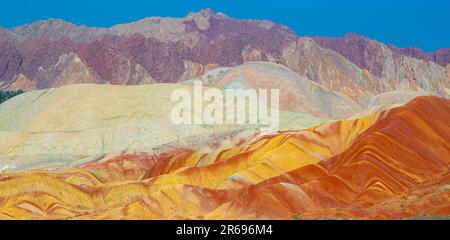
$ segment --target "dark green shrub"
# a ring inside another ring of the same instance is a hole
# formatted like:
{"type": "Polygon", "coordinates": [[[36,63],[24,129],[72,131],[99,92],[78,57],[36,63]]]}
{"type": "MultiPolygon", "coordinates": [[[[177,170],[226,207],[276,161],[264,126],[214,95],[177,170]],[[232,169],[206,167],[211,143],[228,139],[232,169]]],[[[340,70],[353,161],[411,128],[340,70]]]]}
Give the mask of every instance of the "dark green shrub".
{"type": "Polygon", "coordinates": [[[24,91],[20,90],[16,91],[0,91],[0,104],[9,99],[20,94],[24,93],[24,91]]]}

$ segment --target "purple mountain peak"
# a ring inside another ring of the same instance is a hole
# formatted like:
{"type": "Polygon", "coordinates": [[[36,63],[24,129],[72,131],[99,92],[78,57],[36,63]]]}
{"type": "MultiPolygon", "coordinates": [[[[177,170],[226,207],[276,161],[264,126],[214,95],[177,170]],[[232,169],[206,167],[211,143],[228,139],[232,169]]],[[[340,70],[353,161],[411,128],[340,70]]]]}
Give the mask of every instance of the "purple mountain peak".
{"type": "Polygon", "coordinates": [[[203,9],[197,12],[190,12],[187,16],[186,18],[193,18],[200,17],[211,18],[211,17],[219,19],[222,18],[229,18],[228,16],[223,13],[219,12],[215,12],[211,9],[209,8],[205,8],[207,9],[203,9]]]}

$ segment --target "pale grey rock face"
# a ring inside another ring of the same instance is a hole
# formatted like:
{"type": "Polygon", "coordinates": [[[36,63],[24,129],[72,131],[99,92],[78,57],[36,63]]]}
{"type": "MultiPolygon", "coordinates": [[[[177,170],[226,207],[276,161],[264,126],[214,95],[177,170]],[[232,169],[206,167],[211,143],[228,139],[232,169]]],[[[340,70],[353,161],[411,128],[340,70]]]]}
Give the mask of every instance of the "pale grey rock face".
{"type": "MultiPolygon", "coordinates": [[[[187,84],[154,84],[135,86],[119,86],[103,84],[74,84],[61,87],[27,92],[0,104],[0,165],[8,170],[21,170],[44,167],[49,168],[80,164],[96,156],[125,152],[151,152],[160,146],[170,144],[192,148],[202,147],[201,143],[215,141],[218,135],[226,137],[237,132],[245,131],[256,132],[259,127],[254,125],[197,125],[193,124],[177,125],[171,122],[170,114],[176,102],[171,101],[171,93],[176,89],[184,88],[192,93],[192,87],[187,84]]],[[[301,129],[315,125],[323,121],[309,113],[316,111],[326,111],[326,109],[306,109],[301,113],[281,111],[281,129],[301,129]]],[[[321,88],[311,81],[303,79],[301,100],[306,101],[312,97],[319,98],[323,95],[326,102],[333,93],[321,93],[321,88]]],[[[271,66],[272,73],[277,72],[283,77],[290,75],[297,79],[297,74],[281,66],[271,66]]],[[[60,58],[60,64],[77,61],[76,55],[68,54],[60,58]]],[[[205,75],[213,77],[226,77],[227,68],[220,74],[216,68],[215,72],[205,75]]],[[[341,107],[346,108],[348,101],[338,106],[339,101],[333,101],[336,105],[333,109],[341,107]]],[[[285,79],[291,82],[295,83],[295,79],[285,79]]],[[[252,68],[260,65],[250,64],[252,68]]]]}
{"type": "Polygon", "coordinates": [[[391,91],[379,94],[372,97],[368,105],[368,108],[372,108],[376,106],[385,105],[403,104],[408,102],[416,97],[423,95],[425,95],[414,91],[410,91],[394,90],[396,91],[391,91]]]}

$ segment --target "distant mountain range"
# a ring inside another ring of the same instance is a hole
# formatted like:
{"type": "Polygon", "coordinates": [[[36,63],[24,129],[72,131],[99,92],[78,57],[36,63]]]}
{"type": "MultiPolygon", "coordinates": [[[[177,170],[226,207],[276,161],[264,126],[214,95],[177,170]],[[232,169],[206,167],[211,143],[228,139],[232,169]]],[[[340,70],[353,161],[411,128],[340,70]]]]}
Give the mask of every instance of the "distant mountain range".
{"type": "Polygon", "coordinates": [[[231,67],[253,61],[267,61],[281,64],[328,89],[342,93],[360,102],[367,102],[370,96],[391,91],[411,90],[425,94],[447,96],[450,88],[450,49],[441,49],[433,53],[425,53],[417,48],[399,48],[381,43],[355,34],[348,34],[342,38],[300,37],[287,27],[269,21],[233,19],[221,13],[215,13],[208,9],[190,14],[184,18],[167,18],[153,17],[126,24],[117,25],[110,28],[95,28],[84,26],[78,26],[60,19],[51,19],[40,21],[10,29],[0,29],[0,89],[9,90],[25,90],[42,89],[76,83],[104,83],[124,85],[155,83],[174,83],[198,77],[211,70],[220,67],[231,67]]]}

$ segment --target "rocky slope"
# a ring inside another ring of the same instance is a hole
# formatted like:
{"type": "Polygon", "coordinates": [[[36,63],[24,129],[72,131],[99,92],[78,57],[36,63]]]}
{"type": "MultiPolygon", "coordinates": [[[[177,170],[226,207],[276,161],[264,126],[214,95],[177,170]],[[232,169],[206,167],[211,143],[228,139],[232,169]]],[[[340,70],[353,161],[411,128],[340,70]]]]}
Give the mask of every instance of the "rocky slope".
{"type": "Polygon", "coordinates": [[[108,28],[77,26],[59,19],[44,20],[11,29],[0,29],[0,89],[28,91],[0,104],[0,219],[274,219],[329,218],[385,219],[449,216],[450,102],[450,67],[447,48],[429,54],[415,48],[396,48],[352,33],[340,38],[300,37],[284,26],[268,21],[233,19],[221,13],[204,10],[179,19],[153,17],[108,28]],[[261,132],[261,125],[174,125],[169,116],[175,103],[170,99],[173,90],[183,88],[192,94],[195,80],[222,93],[231,88],[280,89],[280,131],[261,132]]]}
{"type": "Polygon", "coordinates": [[[319,118],[333,119],[346,118],[358,113],[365,107],[359,104],[349,97],[338,92],[334,92],[323,86],[303,77],[286,67],[276,64],[264,62],[252,62],[224,70],[223,73],[214,80],[210,80],[209,85],[221,89],[235,88],[246,89],[278,89],[280,93],[280,110],[285,111],[306,113],[319,118]]]}
{"type": "Polygon", "coordinates": [[[6,219],[264,219],[333,218],[386,219],[446,216],[450,215],[448,182],[450,129],[448,121],[450,110],[450,101],[434,97],[419,97],[403,106],[361,118],[323,124],[303,131],[282,133],[258,137],[250,142],[235,141],[232,146],[210,153],[188,149],[177,149],[154,155],[144,152],[102,157],[89,163],[56,171],[37,171],[0,174],[0,218],[6,219]]]}
{"type": "MultiPolygon", "coordinates": [[[[127,151],[152,151],[161,145],[168,144],[176,145],[181,148],[186,145],[194,146],[197,141],[204,141],[209,138],[223,138],[234,135],[245,130],[256,133],[262,125],[236,125],[232,124],[212,125],[174,125],[171,120],[171,111],[177,102],[171,101],[171,95],[174,90],[182,88],[192,93],[192,86],[185,84],[156,84],[133,86],[122,86],[98,84],[77,84],[51,89],[31,91],[12,98],[0,105],[0,164],[4,170],[13,170],[58,167],[70,165],[77,162],[90,161],[102,155],[127,151]]],[[[328,113],[322,105],[317,108],[308,108],[301,112],[291,108],[283,108],[280,114],[280,129],[300,129],[312,126],[323,121],[328,113]]],[[[297,94],[298,98],[297,103],[305,105],[307,98],[316,92],[309,93],[307,88],[305,93],[297,94]]],[[[347,102],[342,102],[343,106],[335,108],[341,109],[346,107],[347,102]]],[[[291,80],[279,79],[287,82],[291,80]]]]}
{"type": "Polygon", "coordinates": [[[404,55],[409,56],[427,61],[432,61],[444,67],[450,63],[450,48],[445,48],[436,50],[435,52],[427,53],[426,53],[422,50],[416,47],[398,48],[392,45],[387,46],[394,52],[404,55]]]}
{"type": "Polygon", "coordinates": [[[75,83],[144,84],[154,82],[174,83],[197,77],[216,67],[230,67],[253,61],[266,61],[283,64],[297,73],[334,91],[340,92],[356,100],[367,103],[371,96],[388,91],[401,90],[411,90],[434,95],[447,96],[450,82],[448,72],[446,50],[440,50],[430,59],[437,62],[424,61],[429,59],[402,52],[375,41],[350,34],[343,39],[298,37],[288,28],[269,21],[243,20],[233,19],[221,13],[215,13],[210,10],[204,10],[179,19],[151,17],[132,23],[118,25],[108,28],[92,28],[84,26],[77,26],[59,19],[45,20],[8,30],[3,28],[0,32],[0,47],[2,54],[0,58],[0,88],[5,89],[41,89],[75,83]]]}
{"type": "MultiPolygon", "coordinates": [[[[385,91],[400,90],[414,90],[437,94],[445,97],[448,88],[450,81],[448,70],[446,63],[442,66],[434,62],[430,61],[432,59],[421,59],[411,54],[403,54],[401,49],[390,46],[390,47],[374,40],[369,39],[356,34],[348,34],[341,38],[329,38],[317,37],[313,38],[321,47],[335,51],[347,58],[353,63],[363,69],[367,69],[373,75],[381,79],[385,91]]],[[[369,90],[374,88],[370,85],[367,85],[369,90]]]]}

